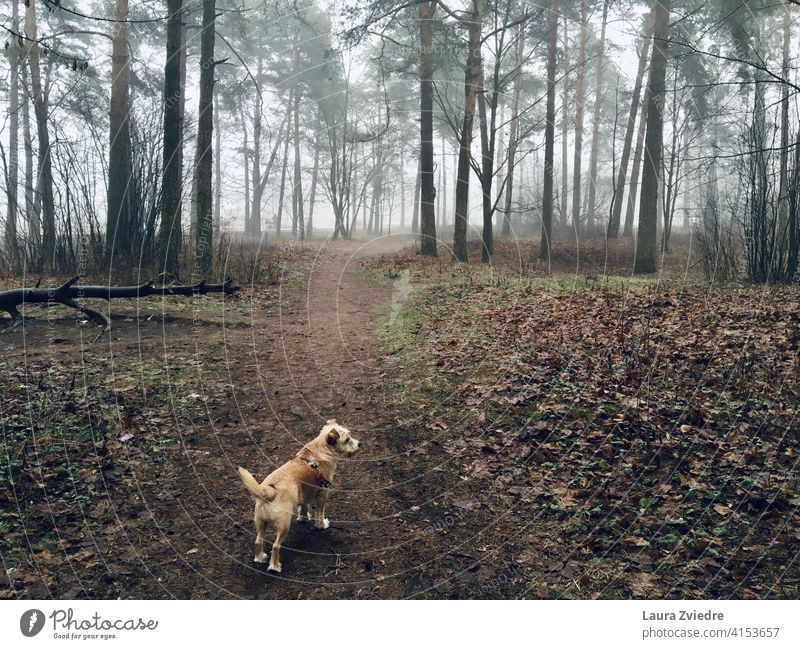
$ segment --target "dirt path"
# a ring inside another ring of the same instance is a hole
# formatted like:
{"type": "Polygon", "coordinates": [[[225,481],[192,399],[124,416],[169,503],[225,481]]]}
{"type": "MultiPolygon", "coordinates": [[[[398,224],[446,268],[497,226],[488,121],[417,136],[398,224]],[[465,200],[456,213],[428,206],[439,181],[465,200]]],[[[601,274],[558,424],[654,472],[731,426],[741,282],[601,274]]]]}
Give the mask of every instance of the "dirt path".
{"type": "Polygon", "coordinates": [[[388,240],[348,252],[322,253],[311,269],[304,287],[286,294],[270,313],[254,313],[252,329],[225,329],[224,347],[213,351],[219,358],[217,365],[203,366],[202,386],[217,409],[210,414],[213,425],[204,422],[184,436],[184,453],[170,458],[169,478],[156,478],[156,490],[143,489],[143,496],[157,526],[152,532],[169,541],[161,553],[146,560],[151,575],[134,584],[130,596],[293,598],[402,597],[408,588],[402,576],[404,566],[396,547],[400,540],[397,518],[403,510],[393,487],[399,480],[385,436],[391,421],[375,398],[383,370],[372,340],[375,319],[392,303],[392,287],[365,279],[360,263],[364,257],[402,247],[408,242],[388,240]],[[252,563],[253,528],[250,502],[234,471],[240,463],[260,478],[287,459],[331,416],[348,425],[365,444],[365,451],[340,469],[330,506],[331,528],[322,532],[295,522],[283,551],[283,572],[279,577],[266,572],[263,566],[252,563]],[[220,383],[234,386],[227,404],[211,394],[220,383]]]}

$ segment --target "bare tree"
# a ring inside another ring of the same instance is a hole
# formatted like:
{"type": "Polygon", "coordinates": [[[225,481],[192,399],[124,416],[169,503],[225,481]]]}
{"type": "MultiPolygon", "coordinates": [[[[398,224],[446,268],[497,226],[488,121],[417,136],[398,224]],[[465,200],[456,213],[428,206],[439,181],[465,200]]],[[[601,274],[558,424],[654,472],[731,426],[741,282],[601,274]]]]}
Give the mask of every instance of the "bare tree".
{"type": "Polygon", "coordinates": [[[294,68],[294,104],[293,108],[294,120],[294,131],[293,135],[294,155],[293,209],[293,233],[297,234],[302,242],[305,238],[305,226],[301,168],[300,135],[299,125],[300,119],[300,90],[298,80],[300,69],[300,54],[295,37],[294,68]]]}
{"type": "Polygon", "coordinates": [[[193,276],[205,277],[210,273],[213,249],[213,225],[212,221],[213,207],[212,178],[213,157],[212,153],[214,76],[216,63],[214,57],[216,12],[215,0],[203,0],[203,10],[201,44],[201,61],[199,111],[197,137],[197,163],[196,180],[197,225],[195,244],[195,260],[193,276]]]}
{"type": "MultiPolygon", "coordinates": [[[[647,21],[640,53],[636,79],[634,85],[622,154],[620,162],[607,234],[609,238],[617,238],[619,233],[624,190],[627,172],[636,124],[636,120],[640,102],[644,75],[648,59],[653,26],[654,11],[651,7],[650,15],[647,21]]],[[[636,190],[632,185],[629,189],[629,196],[636,190]]]]}
{"type": "MultiPolygon", "coordinates": [[[[53,270],[55,247],[55,211],[53,191],[52,154],[48,124],[48,109],[41,79],[39,47],[37,35],[36,1],[28,0],[25,23],[27,55],[37,128],[39,148],[39,159],[35,201],[40,200],[41,210],[41,234],[37,231],[34,236],[36,240],[41,236],[41,249],[42,267],[49,272],[53,270]]],[[[31,213],[38,213],[35,204],[31,213]]],[[[38,219],[33,223],[38,226],[38,219]]]]}
{"type": "Polygon", "coordinates": [[[576,235],[580,232],[581,218],[582,160],[582,152],[584,121],[585,94],[586,47],[588,36],[588,0],[581,0],[581,19],[577,77],[575,119],[575,140],[574,149],[573,172],[572,221],[576,235]]]}
{"type": "Polygon", "coordinates": [[[420,217],[421,251],[423,255],[437,256],[437,249],[434,204],[435,193],[434,182],[433,117],[433,70],[434,60],[432,27],[437,0],[419,1],[418,12],[420,31],[420,189],[420,217]]]}
{"type": "MultiPolygon", "coordinates": [[[[19,41],[16,37],[12,37],[9,49],[10,69],[10,82],[8,107],[9,115],[9,145],[8,168],[6,184],[7,202],[7,214],[5,226],[5,248],[11,259],[11,265],[15,273],[20,271],[17,227],[18,205],[18,176],[19,164],[18,160],[19,136],[19,41]]],[[[12,11],[11,28],[14,33],[19,33],[19,7],[18,0],[12,0],[12,11]]]]}
{"type": "Polygon", "coordinates": [[[508,152],[505,197],[505,206],[503,216],[502,236],[506,237],[511,235],[510,217],[513,206],[514,173],[516,162],[516,153],[518,144],[519,120],[519,107],[522,84],[521,70],[524,48],[524,29],[521,24],[517,29],[515,49],[515,68],[516,72],[512,97],[512,108],[508,152]]]}
{"type": "Polygon", "coordinates": [[[164,272],[176,274],[182,237],[181,222],[181,206],[183,163],[183,131],[182,98],[184,94],[181,66],[185,61],[182,51],[183,0],[168,0],[168,10],[166,56],[164,76],[164,118],[161,219],[160,230],[160,247],[162,258],[162,268],[164,272]]]}
{"type": "Polygon", "coordinates": [[[600,115],[601,117],[603,80],[605,69],[605,42],[608,14],[609,0],[604,0],[598,58],[594,108],[593,115],[593,124],[588,187],[587,224],[587,229],[594,228],[596,200],[597,172],[599,149],[600,115]]]}
{"type": "Polygon", "coordinates": [[[661,0],[656,4],[654,30],[653,54],[648,81],[648,100],[647,127],[645,143],[645,161],[642,180],[634,273],[656,272],[656,252],[658,187],[662,164],[663,128],[663,111],[669,30],[669,22],[671,7],[671,0],[661,0]]]}
{"type": "Polygon", "coordinates": [[[113,42],[110,120],[110,142],[108,187],[107,254],[110,263],[115,255],[124,263],[130,259],[133,242],[134,218],[131,202],[131,188],[132,172],[130,122],[128,24],[128,0],[116,0],[113,42]]]}
{"type": "MultiPolygon", "coordinates": [[[[539,252],[539,258],[550,261],[552,245],[553,191],[553,172],[555,117],[555,78],[557,55],[557,36],[559,13],[559,0],[552,0],[548,14],[548,40],[547,85],[544,174],[542,207],[542,231],[539,252]]],[[[531,256],[535,255],[532,247],[531,256]]]]}

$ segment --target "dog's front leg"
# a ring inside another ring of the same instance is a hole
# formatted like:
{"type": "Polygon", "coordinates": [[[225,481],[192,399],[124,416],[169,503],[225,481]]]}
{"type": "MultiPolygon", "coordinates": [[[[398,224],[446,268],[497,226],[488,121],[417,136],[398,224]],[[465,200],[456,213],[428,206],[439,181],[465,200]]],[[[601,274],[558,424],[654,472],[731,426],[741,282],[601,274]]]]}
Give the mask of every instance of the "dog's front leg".
{"type": "Polygon", "coordinates": [[[309,515],[309,511],[306,502],[302,502],[298,507],[297,517],[296,521],[302,521],[307,522],[311,520],[311,516],[309,515]]]}
{"type": "Polygon", "coordinates": [[[327,529],[329,526],[329,520],[325,515],[325,509],[329,493],[329,491],[325,489],[321,489],[317,495],[315,509],[316,518],[315,527],[318,529],[327,529]]]}

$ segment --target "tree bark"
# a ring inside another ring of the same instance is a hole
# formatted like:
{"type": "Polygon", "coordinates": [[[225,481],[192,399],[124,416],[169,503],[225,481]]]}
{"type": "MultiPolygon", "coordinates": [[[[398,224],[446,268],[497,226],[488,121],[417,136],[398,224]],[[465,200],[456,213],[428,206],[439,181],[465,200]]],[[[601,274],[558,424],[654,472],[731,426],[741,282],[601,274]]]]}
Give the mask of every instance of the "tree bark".
{"type": "Polygon", "coordinates": [[[469,188],[471,165],[471,148],[473,136],[473,128],[477,94],[482,84],[481,34],[484,0],[473,0],[468,25],[468,51],[465,72],[464,109],[458,162],[453,249],[453,258],[464,263],[468,260],[467,237],[469,188]]]}
{"type": "Polygon", "coordinates": [[[124,265],[131,260],[133,248],[135,227],[131,201],[132,177],[131,140],[130,136],[129,63],[128,38],[127,39],[128,0],[116,0],[112,61],[110,119],[110,148],[109,157],[106,246],[109,269],[115,256],[124,265]]]}
{"type": "Polygon", "coordinates": [[[494,221],[493,230],[496,237],[502,228],[502,210],[497,208],[504,202],[504,197],[505,187],[507,180],[504,173],[507,168],[503,169],[502,161],[507,159],[507,153],[508,141],[506,135],[508,125],[505,118],[505,104],[499,106],[499,118],[500,126],[497,130],[497,135],[496,139],[497,143],[496,149],[497,153],[496,157],[498,174],[497,182],[493,184],[495,191],[495,196],[493,200],[494,209],[493,213],[494,217],[494,221]],[[502,176],[498,175],[503,172],[502,176]]]}
{"type": "Polygon", "coordinates": [[[87,286],[75,285],[80,276],[75,276],[59,287],[51,288],[21,288],[0,292],[0,309],[10,314],[13,323],[21,322],[22,316],[16,308],[24,304],[61,304],[78,310],[92,318],[107,329],[110,327],[110,319],[105,314],[78,304],[75,299],[91,299],[140,298],[152,295],[171,296],[193,296],[216,292],[228,294],[239,290],[229,278],[219,284],[207,284],[204,280],[188,285],[173,285],[157,286],[154,279],[140,285],[119,287],[107,286],[87,286]]]}
{"type": "MultiPolygon", "coordinates": [[[[569,220],[568,216],[569,202],[568,181],[569,177],[568,158],[569,110],[570,112],[568,83],[569,63],[567,55],[568,37],[568,22],[566,16],[563,16],[563,37],[564,41],[563,64],[564,62],[562,93],[562,118],[561,129],[562,133],[561,142],[562,146],[561,157],[561,180],[560,203],[560,220],[562,226],[566,226],[569,220]]],[[[504,237],[506,235],[504,226],[504,237]]]]}
{"type": "MultiPolygon", "coordinates": [[[[549,262],[552,248],[553,188],[553,169],[555,126],[555,78],[557,54],[557,36],[559,13],[559,5],[558,0],[551,0],[550,9],[548,15],[548,45],[545,147],[544,174],[542,206],[542,231],[539,252],[540,258],[549,262]]],[[[532,258],[534,251],[532,247],[531,254],[532,258]]]]}
{"type": "Polygon", "coordinates": [[[417,234],[419,231],[419,213],[421,189],[421,174],[420,172],[421,160],[418,160],[417,172],[416,175],[414,197],[414,203],[412,217],[412,233],[417,234]]]}
{"type": "Polygon", "coordinates": [[[600,119],[602,107],[602,99],[603,79],[605,71],[605,41],[608,13],[609,0],[604,0],[603,10],[597,73],[593,121],[593,130],[590,161],[587,214],[587,229],[593,229],[595,221],[596,195],[597,185],[597,173],[599,149],[599,141],[600,119]]]}
{"type": "MultiPolygon", "coordinates": [[[[263,189],[260,158],[261,152],[261,144],[263,101],[260,84],[263,70],[263,59],[259,56],[257,63],[256,83],[254,83],[255,95],[255,100],[253,120],[253,155],[251,181],[253,185],[250,218],[250,228],[248,233],[252,238],[261,238],[261,221],[263,189]]],[[[282,123],[278,135],[279,142],[283,128],[282,123]]]]}
{"type": "MultiPolygon", "coordinates": [[[[515,162],[518,133],[518,121],[519,103],[522,85],[521,72],[522,57],[524,50],[524,39],[525,31],[521,24],[517,29],[515,49],[515,64],[516,74],[512,97],[512,109],[509,140],[505,194],[505,204],[501,236],[508,237],[511,233],[511,213],[513,205],[513,198],[515,162]]],[[[564,169],[566,171],[566,155],[563,159],[564,169]]]]}
{"type": "Polygon", "coordinates": [[[218,240],[221,230],[222,179],[221,148],[221,133],[219,103],[216,95],[214,95],[213,106],[214,108],[213,119],[214,137],[215,142],[214,149],[214,197],[213,220],[213,230],[214,238],[218,240]]]}
{"type": "Polygon", "coordinates": [[[447,225],[448,203],[447,199],[449,192],[447,191],[448,179],[448,169],[447,160],[448,156],[447,151],[447,140],[443,137],[442,146],[442,179],[440,187],[440,191],[442,192],[442,208],[440,216],[440,220],[443,229],[447,225]]]}
{"type": "Polygon", "coordinates": [[[633,223],[635,215],[636,201],[641,165],[644,149],[644,143],[647,121],[647,115],[649,100],[649,89],[645,89],[644,97],[642,103],[641,110],[641,114],[637,131],[637,140],[636,149],[634,155],[631,179],[629,187],[625,221],[623,231],[623,236],[627,237],[631,237],[633,233],[633,223]]]}
{"type": "MultiPolygon", "coordinates": [[[[781,93],[781,125],[779,175],[778,210],[778,221],[779,255],[785,255],[788,238],[788,194],[789,182],[788,171],[789,137],[789,84],[782,84],[781,93]]],[[[782,75],[784,79],[789,79],[790,33],[791,25],[790,8],[788,4],[783,7],[783,22],[782,75]]]]}
{"type": "MultiPolygon", "coordinates": [[[[627,172],[636,124],[636,120],[640,102],[645,69],[646,70],[653,27],[654,9],[651,9],[644,35],[633,92],[623,148],[615,189],[611,214],[607,233],[609,238],[617,238],[619,234],[623,197],[627,172]]],[[[632,185],[629,189],[629,196],[635,190],[632,185]]]]}
{"type": "Polygon", "coordinates": [[[309,202],[309,213],[306,231],[306,236],[310,239],[313,235],[313,217],[319,173],[319,157],[321,148],[320,137],[320,129],[315,129],[315,146],[309,202]]]}
{"type": "Polygon", "coordinates": [[[214,58],[216,9],[214,0],[203,0],[203,12],[201,42],[201,58],[199,112],[197,135],[197,186],[196,190],[197,202],[197,227],[195,243],[195,260],[193,276],[205,277],[211,273],[213,247],[212,234],[212,217],[213,205],[212,186],[213,150],[212,146],[213,128],[213,103],[215,62],[214,58]]]}
{"type": "Polygon", "coordinates": [[[572,223],[576,236],[580,233],[581,221],[582,159],[583,132],[584,128],[585,92],[586,48],[588,36],[588,0],[581,0],[581,31],[579,49],[579,57],[577,74],[576,99],[575,136],[573,167],[572,223]]]}
{"type": "MultiPolygon", "coordinates": [[[[17,274],[20,270],[18,248],[17,219],[18,215],[18,176],[19,164],[18,159],[19,137],[19,49],[20,45],[18,39],[12,35],[9,51],[10,78],[9,99],[9,148],[7,186],[7,214],[5,226],[5,249],[10,258],[13,272],[17,274]]],[[[19,33],[19,9],[18,0],[12,0],[12,9],[11,28],[14,33],[19,33]]]]}
{"type": "Polygon", "coordinates": [[[406,209],[405,202],[405,171],[404,148],[401,146],[400,153],[399,172],[400,194],[400,226],[405,227],[405,213],[406,209]]]}
{"type": "Polygon", "coordinates": [[[367,230],[370,234],[379,231],[379,216],[381,208],[383,184],[384,184],[383,163],[383,153],[382,146],[378,143],[375,165],[375,169],[373,173],[372,188],[372,199],[371,203],[369,225],[367,230]]]}
{"type": "Polygon", "coordinates": [[[671,0],[661,0],[656,4],[652,61],[648,81],[648,111],[645,144],[645,157],[640,198],[639,220],[634,273],[647,273],[656,271],[658,195],[658,187],[662,164],[663,128],[663,119],[662,108],[664,103],[669,23],[671,0]]]}
{"type": "MultiPolygon", "coordinates": [[[[22,120],[23,144],[25,155],[25,212],[28,225],[28,237],[32,237],[37,246],[41,233],[41,225],[38,213],[35,207],[35,189],[33,141],[30,124],[30,99],[26,96],[22,100],[22,120]]],[[[22,87],[27,91],[28,83],[27,66],[21,65],[22,87]]]]}
{"type": "Polygon", "coordinates": [[[41,235],[41,256],[43,269],[49,272],[53,272],[55,245],[55,222],[51,150],[48,127],[47,105],[41,82],[39,51],[37,40],[36,0],[29,0],[26,12],[25,30],[27,39],[28,56],[39,146],[39,159],[36,195],[41,199],[41,233],[36,233],[36,240],[41,235]]]}
{"type": "Polygon", "coordinates": [[[164,77],[163,165],[162,172],[162,197],[160,235],[160,247],[163,261],[162,271],[177,274],[182,235],[181,224],[181,206],[183,163],[183,117],[181,113],[181,97],[184,93],[184,88],[181,82],[181,41],[183,0],[168,0],[168,13],[165,72],[164,77]]]}
{"type": "Polygon", "coordinates": [[[433,120],[433,70],[434,62],[432,24],[436,6],[436,0],[418,2],[418,11],[420,30],[420,184],[421,188],[420,215],[421,253],[427,256],[437,256],[437,249],[434,204],[435,192],[434,181],[433,120]]]}
{"type": "Polygon", "coordinates": [[[243,156],[244,178],[244,201],[245,205],[244,226],[244,230],[245,234],[249,234],[251,229],[251,208],[250,167],[249,146],[247,125],[243,105],[240,103],[240,118],[242,126],[243,140],[243,156]]]}
{"type": "Polygon", "coordinates": [[[289,145],[291,138],[290,134],[292,122],[290,114],[291,107],[287,107],[287,113],[288,117],[286,127],[286,135],[284,143],[284,148],[282,162],[281,179],[279,189],[278,207],[276,217],[276,237],[281,238],[282,216],[284,204],[286,179],[287,173],[289,153],[289,145]]]}
{"type": "Polygon", "coordinates": [[[302,185],[300,141],[299,121],[300,117],[300,90],[297,81],[300,70],[300,60],[299,49],[295,43],[294,68],[295,85],[294,92],[294,167],[293,200],[294,211],[293,220],[293,230],[299,237],[301,241],[305,239],[305,227],[302,185]]]}

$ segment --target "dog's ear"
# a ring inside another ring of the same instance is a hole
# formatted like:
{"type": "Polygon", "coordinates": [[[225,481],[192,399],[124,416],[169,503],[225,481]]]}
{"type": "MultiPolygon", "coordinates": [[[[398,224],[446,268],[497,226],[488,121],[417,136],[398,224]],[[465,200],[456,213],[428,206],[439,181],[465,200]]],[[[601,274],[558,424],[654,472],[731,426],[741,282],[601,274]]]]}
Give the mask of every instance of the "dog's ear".
{"type": "Polygon", "coordinates": [[[333,425],[337,423],[336,419],[330,419],[326,421],[326,425],[333,425]]]}
{"type": "Polygon", "coordinates": [[[328,433],[326,440],[328,445],[335,446],[339,439],[339,433],[337,430],[333,430],[328,433]]]}

